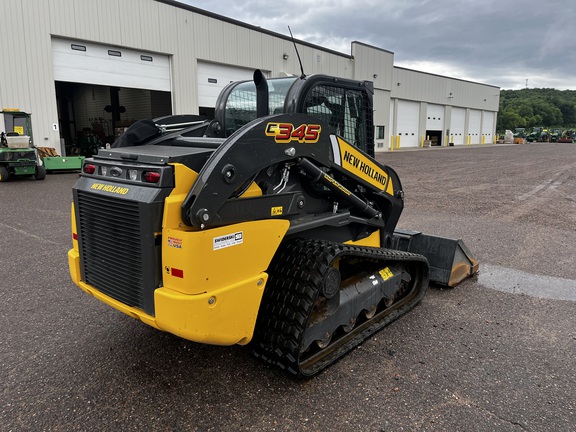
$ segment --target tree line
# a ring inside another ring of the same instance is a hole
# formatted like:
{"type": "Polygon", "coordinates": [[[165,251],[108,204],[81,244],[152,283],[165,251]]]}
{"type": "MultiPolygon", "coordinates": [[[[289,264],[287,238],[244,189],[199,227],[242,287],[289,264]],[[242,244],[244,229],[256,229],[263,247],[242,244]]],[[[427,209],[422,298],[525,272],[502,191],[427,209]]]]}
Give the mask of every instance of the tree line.
{"type": "Polygon", "coordinates": [[[528,131],[535,127],[543,127],[551,129],[571,129],[576,128],[576,90],[560,90],[545,88],[541,89],[535,88],[533,89],[511,90],[501,90],[497,127],[497,132],[502,133],[507,129],[513,131],[517,128],[524,128],[528,131]]]}

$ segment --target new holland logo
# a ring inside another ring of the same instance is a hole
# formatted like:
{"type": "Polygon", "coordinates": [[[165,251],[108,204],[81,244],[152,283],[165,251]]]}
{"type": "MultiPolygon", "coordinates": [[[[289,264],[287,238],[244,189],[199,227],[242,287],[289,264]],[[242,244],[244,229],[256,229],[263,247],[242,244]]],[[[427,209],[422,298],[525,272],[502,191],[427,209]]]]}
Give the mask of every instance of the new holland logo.
{"type": "Polygon", "coordinates": [[[370,184],[376,188],[389,194],[394,196],[394,186],[388,173],[375,161],[341,138],[334,135],[330,135],[330,139],[334,158],[334,163],[360,179],[370,184]]]}
{"type": "Polygon", "coordinates": [[[345,150],[343,157],[343,161],[353,167],[358,171],[381,184],[384,188],[386,186],[387,176],[367,161],[364,161],[355,155],[345,150]]]}
{"type": "Polygon", "coordinates": [[[107,184],[95,183],[91,185],[91,189],[97,190],[105,192],[123,195],[125,195],[129,192],[129,188],[128,187],[124,187],[107,184]]]}

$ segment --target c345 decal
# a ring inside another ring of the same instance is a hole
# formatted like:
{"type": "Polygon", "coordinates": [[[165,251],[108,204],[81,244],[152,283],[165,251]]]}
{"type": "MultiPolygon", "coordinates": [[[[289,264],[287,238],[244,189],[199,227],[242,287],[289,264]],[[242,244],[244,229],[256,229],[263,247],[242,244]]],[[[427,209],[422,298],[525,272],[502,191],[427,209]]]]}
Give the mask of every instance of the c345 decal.
{"type": "Polygon", "coordinates": [[[285,144],[293,141],[297,141],[300,143],[313,144],[318,142],[321,131],[321,126],[317,124],[304,124],[296,126],[290,123],[283,123],[271,122],[267,124],[265,132],[266,136],[274,137],[276,143],[285,144]]]}

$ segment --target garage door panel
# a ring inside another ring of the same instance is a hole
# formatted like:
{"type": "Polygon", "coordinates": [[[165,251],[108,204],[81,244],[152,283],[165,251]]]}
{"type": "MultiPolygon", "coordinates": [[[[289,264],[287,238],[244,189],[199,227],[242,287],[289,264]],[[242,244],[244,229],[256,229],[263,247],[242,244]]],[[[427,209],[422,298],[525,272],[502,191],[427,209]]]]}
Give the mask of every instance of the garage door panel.
{"type": "Polygon", "coordinates": [[[223,88],[231,82],[246,80],[253,80],[254,69],[243,68],[227,65],[205,62],[198,62],[197,68],[198,84],[198,105],[202,107],[214,107],[218,96],[223,88]]]}
{"type": "Polygon", "coordinates": [[[481,141],[481,111],[477,110],[469,110],[468,134],[471,140],[470,143],[473,144],[479,144],[481,141]]]}
{"type": "Polygon", "coordinates": [[[54,76],[55,81],[75,82],[99,85],[132,88],[138,88],[161,91],[171,91],[170,60],[168,56],[109,46],[61,39],[52,39],[52,53],[54,76]],[[73,45],[78,49],[72,49],[73,45]]]}
{"type": "Polygon", "coordinates": [[[494,112],[484,112],[482,120],[482,136],[484,140],[484,143],[490,143],[494,142],[493,137],[494,116],[494,112]]]}
{"type": "Polygon", "coordinates": [[[466,109],[453,107],[451,115],[450,134],[452,138],[455,145],[459,145],[464,144],[464,133],[465,123],[466,109]]]}
{"type": "Polygon", "coordinates": [[[427,109],[426,130],[432,130],[436,131],[438,130],[442,131],[444,123],[444,106],[440,105],[428,104],[427,109]]]}
{"type": "Polygon", "coordinates": [[[420,102],[404,101],[398,101],[398,106],[397,133],[400,137],[400,143],[401,147],[418,147],[419,145],[418,133],[420,102]]]}

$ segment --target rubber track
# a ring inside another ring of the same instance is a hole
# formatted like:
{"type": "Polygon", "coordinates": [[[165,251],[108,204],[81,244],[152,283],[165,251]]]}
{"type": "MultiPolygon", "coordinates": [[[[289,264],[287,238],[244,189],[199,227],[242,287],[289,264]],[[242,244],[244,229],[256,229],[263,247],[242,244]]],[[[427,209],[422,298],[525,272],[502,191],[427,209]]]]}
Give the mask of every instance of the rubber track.
{"type": "Polygon", "coordinates": [[[299,377],[312,376],[344,355],[378,330],[407,312],[421,300],[428,288],[428,266],[426,258],[420,255],[394,250],[353,246],[317,240],[298,238],[282,244],[276,254],[269,268],[269,278],[263,298],[251,347],[254,355],[299,377]],[[300,359],[300,343],[307,326],[315,302],[319,294],[323,276],[336,258],[345,256],[383,261],[387,265],[393,265],[400,262],[416,268],[416,274],[412,274],[413,282],[413,290],[390,307],[377,313],[375,317],[354,329],[343,338],[335,340],[320,353],[329,352],[318,359],[300,359]]]}

